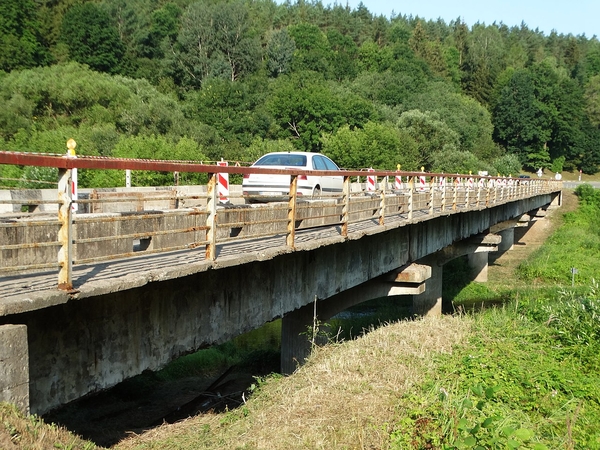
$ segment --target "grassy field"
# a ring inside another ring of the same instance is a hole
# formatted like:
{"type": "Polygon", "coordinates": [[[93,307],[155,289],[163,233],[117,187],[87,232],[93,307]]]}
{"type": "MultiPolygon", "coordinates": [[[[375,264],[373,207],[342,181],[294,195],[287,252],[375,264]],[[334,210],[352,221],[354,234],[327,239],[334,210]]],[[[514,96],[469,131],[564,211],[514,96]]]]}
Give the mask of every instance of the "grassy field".
{"type": "MultiPolygon", "coordinates": [[[[557,232],[525,260],[502,263],[509,272],[485,285],[456,281],[462,288],[453,294],[456,314],[387,324],[349,342],[334,342],[316,349],[307,364],[290,377],[274,375],[258,378],[243,406],[223,413],[204,414],[172,424],[166,424],[119,442],[114,449],[445,449],[600,449],[600,291],[596,282],[599,278],[600,230],[598,223],[600,199],[589,198],[582,201],[584,207],[550,218],[557,232]],[[571,254],[576,252],[580,276],[571,287],[571,254]]],[[[6,404],[0,408],[0,449],[25,448],[95,449],[95,445],[34,417],[24,418],[6,404]]]]}

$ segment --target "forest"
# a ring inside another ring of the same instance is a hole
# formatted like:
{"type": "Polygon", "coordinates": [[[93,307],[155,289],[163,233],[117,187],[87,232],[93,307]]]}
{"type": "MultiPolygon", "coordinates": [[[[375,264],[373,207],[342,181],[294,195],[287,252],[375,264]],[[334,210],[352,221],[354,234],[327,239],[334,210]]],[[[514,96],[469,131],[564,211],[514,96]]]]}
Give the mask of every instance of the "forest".
{"type": "MultiPolygon", "coordinates": [[[[600,43],[596,36],[550,33],[501,23],[466,25],[460,17],[448,23],[395,13],[389,17],[373,15],[362,2],[355,10],[340,4],[300,0],[279,4],[271,0],[3,0],[0,4],[0,126],[1,150],[63,154],[69,137],[77,141],[77,154],[132,158],[170,159],[208,162],[222,159],[248,164],[269,151],[294,150],[323,152],[345,169],[396,169],[459,173],[486,171],[491,174],[516,175],[524,170],[579,171],[593,175],[600,170],[600,43]]],[[[36,182],[57,181],[51,169],[0,165],[1,186],[40,187],[36,182]]],[[[116,174],[82,171],[79,182],[82,187],[99,187],[123,184],[116,174]]],[[[167,174],[147,174],[136,181],[141,185],[169,183],[167,174]]],[[[194,182],[192,174],[184,182],[194,182]]]]}

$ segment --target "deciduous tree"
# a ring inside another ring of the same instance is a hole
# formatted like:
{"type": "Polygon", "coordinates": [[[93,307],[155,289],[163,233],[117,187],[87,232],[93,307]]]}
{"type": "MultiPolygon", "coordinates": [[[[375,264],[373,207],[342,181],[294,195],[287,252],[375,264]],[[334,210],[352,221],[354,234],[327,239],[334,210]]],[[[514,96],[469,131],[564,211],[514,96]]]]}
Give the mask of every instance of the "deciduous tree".
{"type": "Polygon", "coordinates": [[[64,16],[61,34],[61,40],[67,45],[71,59],[80,63],[86,64],[95,70],[108,73],[119,73],[123,66],[122,58],[125,54],[125,48],[120,38],[117,30],[108,14],[98,5],[94,3],[84,3],[70,8],[64,16]]]}

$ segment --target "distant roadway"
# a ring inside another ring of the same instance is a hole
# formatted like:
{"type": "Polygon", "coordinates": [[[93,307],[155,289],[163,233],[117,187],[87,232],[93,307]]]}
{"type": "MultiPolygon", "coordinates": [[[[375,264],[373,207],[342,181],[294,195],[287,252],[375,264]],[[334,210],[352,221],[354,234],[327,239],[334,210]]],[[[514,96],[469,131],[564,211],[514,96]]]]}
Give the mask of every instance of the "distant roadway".
{"type": "Polygon", "coordinates": [[[566,188],[573,189],[577,187],[578,185],[583,184],[589,184],[595,188],[600,190],[600,182],[594,182],[574,181],[563,181],[563,186],[566,188]]]}

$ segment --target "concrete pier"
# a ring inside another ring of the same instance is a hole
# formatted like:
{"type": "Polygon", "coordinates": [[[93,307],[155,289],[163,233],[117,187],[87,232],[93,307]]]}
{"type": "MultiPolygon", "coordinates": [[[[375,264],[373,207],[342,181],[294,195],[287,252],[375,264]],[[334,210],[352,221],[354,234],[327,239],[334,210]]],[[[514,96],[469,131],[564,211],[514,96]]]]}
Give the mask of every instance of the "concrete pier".
{"type": "Polygon", "coordinates": [[[29,414],[29,361],[27,337],[27,327],[24,325],[1,325],[0,330],[0,402],[8,402],[14,404],[25,414],[29,414]]]}

